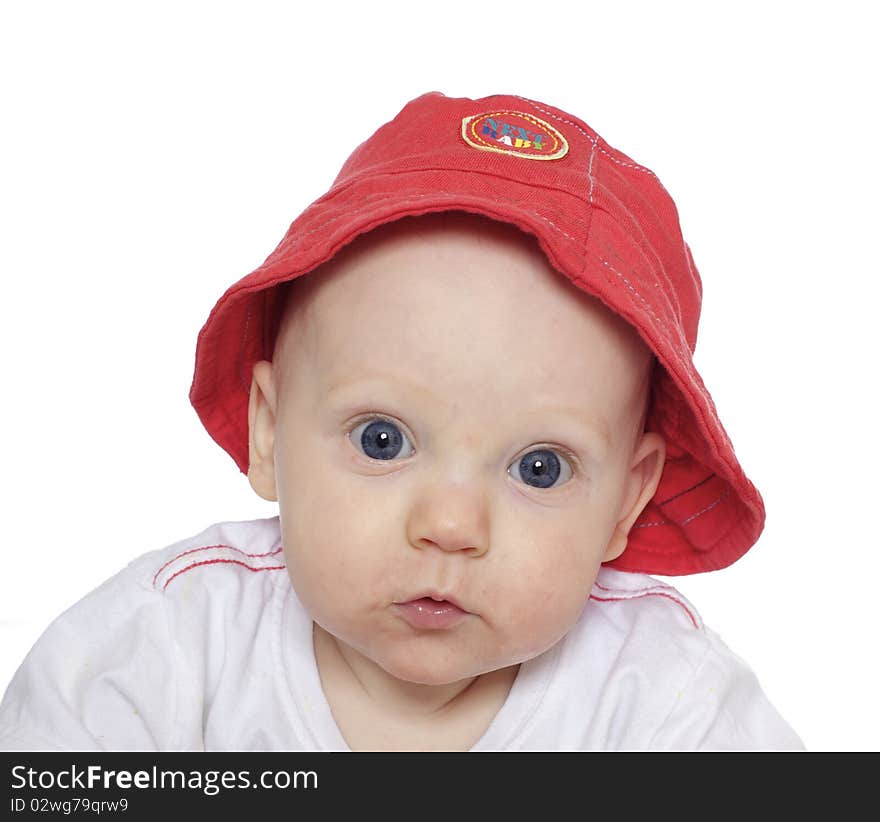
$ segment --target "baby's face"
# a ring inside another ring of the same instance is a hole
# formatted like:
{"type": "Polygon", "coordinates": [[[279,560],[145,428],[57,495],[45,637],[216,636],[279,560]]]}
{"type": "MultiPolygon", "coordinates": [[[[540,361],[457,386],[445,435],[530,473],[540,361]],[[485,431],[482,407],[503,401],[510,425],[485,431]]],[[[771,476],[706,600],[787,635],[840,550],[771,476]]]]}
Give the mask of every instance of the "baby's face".
{"type": "Polygon", "coordinates": [[[555,273],[531,239],[510,227],[462,214],[449,213],[399,221],[359,239],[321,270],[298,281],[271,363],[256,364],[251,399],[251,482],[260,495],[279,502],[283,543],[292,584],[317,625],[397,678],[422,684],[445,684],[526,661],[551,647],[570,629],[584,607],[600,564],[622,552],[627,532],[656,488],[665,454],[661,437],[640,431],[652,357],[630,326],[555,273]],[[433,592],[453,598],[468,613],[447,628],[413,626],[399,605],[433,592]]]}

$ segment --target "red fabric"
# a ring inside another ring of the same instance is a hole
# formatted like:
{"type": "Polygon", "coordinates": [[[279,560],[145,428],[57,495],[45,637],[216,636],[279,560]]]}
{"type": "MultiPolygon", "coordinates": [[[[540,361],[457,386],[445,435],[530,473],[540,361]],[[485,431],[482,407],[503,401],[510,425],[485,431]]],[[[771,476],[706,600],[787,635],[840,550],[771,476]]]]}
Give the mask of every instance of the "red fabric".
{"type": "Polygon", "coordinates": [[[273,357],[277,285],[311,271],[360,234],[401,217],[435,211],[466,210],[515,225],[536,237],[549,261],[577,287],[593,295],[632,324],[658,357],[646,429],[664,435],[668,454],[658,489],[631,531],[626,551],[609,565],[620,570],[669,575],[709,571],[730,565],[758,540],[766,518],[762,497],[742,470],[710,396],[693,364],[702,294],[701,280],[682,236],[675,204],[654,174],[608,144],[583,121],[549,105],[503,94],[480,99],[450,98],[433,91],[414,100],[351,154],[330,190],[295,219],[281,242],[261,266],[229,288],[216,304],[199,335],[190,400],[207,430],[246,473],[248,465],[248,400],[253,362],[273,357]]]}

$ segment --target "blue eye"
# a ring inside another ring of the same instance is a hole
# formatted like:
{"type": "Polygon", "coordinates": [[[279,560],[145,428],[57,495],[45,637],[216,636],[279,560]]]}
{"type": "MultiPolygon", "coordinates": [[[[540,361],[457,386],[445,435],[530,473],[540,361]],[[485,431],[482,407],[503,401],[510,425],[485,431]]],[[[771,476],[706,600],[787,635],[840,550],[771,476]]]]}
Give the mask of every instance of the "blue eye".
{"type": "Polygon", "coordinates": [[[561,475],[568,474],[565,481],[571,476],[572,471],[565,457],[548,448],[539,448],[529,452],[518,461],[511,465],[509,472],[514,471],[511,475],[529,485],[538,488],[548,488],[555,485],[561,475]]]}
{"type": "MultiPolygon", "coordinates": [[[[350,437],[355,444],[359,444],[364,453],[370,458],[380,460],[391,460],[399,455],[404,444],[409,442],[397,425],[387,418],[379,417],[369,419],[361,423],[351,431],[350,437]]],[[[404,457],[410,456],[413,450],[409,444],[410,453],[404,453],[404,457]]]]}
{"type": "MultiPolygon", "coordinates": [[[[362,421],[350,431],[349,438],[367,456],[374,460],[390,461],[401,455],[404,459],[414,454],[414,448],[396,423],[385,417],[372,417],[362,421]]],[[[572,475],[572,469],[569,463],[570,458],[560,450],[543,447],[531,450],[508,468],[508,473],[528,485],[538,488],[549,488],[561,483],[557,482],[562,476],[565,483],[572,475]]]]}

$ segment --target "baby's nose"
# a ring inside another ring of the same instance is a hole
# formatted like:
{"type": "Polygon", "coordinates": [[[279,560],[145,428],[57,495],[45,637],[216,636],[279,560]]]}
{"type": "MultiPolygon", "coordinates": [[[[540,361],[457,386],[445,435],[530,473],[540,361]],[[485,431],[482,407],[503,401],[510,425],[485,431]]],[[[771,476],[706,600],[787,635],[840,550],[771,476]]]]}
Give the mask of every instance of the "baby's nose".
{"type": "Polygon", "coordinates": [[[433,548],[451,552],[465,552],[475,556],[483,555],[488,548],[490,531],[488,505],[483,496],[472,488],[442,488],[436,486],[432,489],[426,489],[416,500],[410,512],[408,527],[410,542],[413,546],[424,549],[433,548]]]}
{"type": "Polygon", "coordinates": [[[472,540],[460,537],[457,535],[435,539],[427,537],[421,537],[416,541],[419,548],[436,548],[447,552],[466,551],[471,555],[478,556],[485,553],[485,548],[480,546],[476,540],[472,540]]]}

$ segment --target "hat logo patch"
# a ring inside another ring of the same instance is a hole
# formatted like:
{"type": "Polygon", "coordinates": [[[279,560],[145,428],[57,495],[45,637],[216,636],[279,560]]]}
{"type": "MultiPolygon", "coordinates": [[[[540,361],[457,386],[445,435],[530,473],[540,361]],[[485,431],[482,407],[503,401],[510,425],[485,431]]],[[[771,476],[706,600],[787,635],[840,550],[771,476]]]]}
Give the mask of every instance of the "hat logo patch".
{"type": "Polygon", "coordinates": [[[466,143],[476,149],[514,155],[527,159],[542,160],[554,160],[565,156],[568,150],[568,144],[564,136],[557,130],[544,121],[527,113],[512,111],[496,111],[462,118],[461,133],[466,143]]]}

